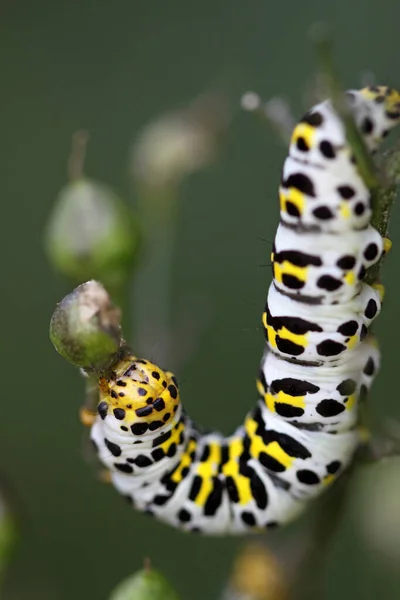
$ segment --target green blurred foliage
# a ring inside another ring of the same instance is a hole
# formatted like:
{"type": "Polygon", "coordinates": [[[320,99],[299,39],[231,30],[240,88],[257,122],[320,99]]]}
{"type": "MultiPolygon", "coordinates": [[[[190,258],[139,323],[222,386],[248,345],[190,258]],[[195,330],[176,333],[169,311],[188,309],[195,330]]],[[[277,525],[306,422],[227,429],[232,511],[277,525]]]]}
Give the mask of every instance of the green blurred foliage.
{"type": "MultiPolygon", "coordinates": [[[[4,600],[69,600],[76,597],[106,600],[109,590],[148,554],[168,578],[177,584],[181,597],[196,600],[215,597],[223,586],[239,540],[188,537],[131,510],[111,487],[102,486],[82,455],[82,429],[77,416],[83,397],[83,381],[54,351],[48,339],[48,323],[55,304],[69,289],[61,277],[55,277],[42,250],[42,234],[55,198],[65,182],[65,162],[72,133],[83,126],[92,134],[86,170],[129,197],[128,150],[133,137],[147,121],[168,109],[175,109],[211,85],[223,83],[235,102],[250,87],[266,98],[280,93],[290,98],[298,116],[309,104],[310,83],[314,70],[313,51],[305,37],[309,25],[318,18],[329,22],[335,34],[337,62],[347,86],[359,86],[363,70],[375,72],[377,82],[399,86],[397,34],[400,6],[395,0],[279,3],[208,0],[198,3],[141,0],[110,3],[104,0],[15,2],[5,0],[0,24],[2,89],[0,123],[2,132],[0,194],[2,201],[2,253],[5,270],[1,298],[3,319],[1,353],[4,407],[0,427],[2,468],[13,483],[22,508],[24,527],[20,549],[10,569],[4,600]]],[[[198,422],[231,432],[256,399],[254,381],[264,341],[258,324],[271,274],[268,269],[270,246],[278,220],[277,189],[285,150],[258,121],[238,112],[226,138],[220,162],[186,182],[180,222],[174,289],[176,308],[183,291],[208,291],[218,314],[195,359],[179,376],[185,405],[198,422]]],[[[348,510],[332,550],[325,582],[328,598],[398,599],[399,571],[377,562],[361,537],[354,518],[356,502],[348,510]]],[[[397,396],[397,293],[400,289],[396,256],[400,240],[400,211],[395,209],[391,229],[394,248],[383,269],[388,294],[376,328],[385,358],[370,401],[372,412],[400,417],[397,396]]],[[[273,535],[284,538],[292,533],[292,527],[273,535]]]]}

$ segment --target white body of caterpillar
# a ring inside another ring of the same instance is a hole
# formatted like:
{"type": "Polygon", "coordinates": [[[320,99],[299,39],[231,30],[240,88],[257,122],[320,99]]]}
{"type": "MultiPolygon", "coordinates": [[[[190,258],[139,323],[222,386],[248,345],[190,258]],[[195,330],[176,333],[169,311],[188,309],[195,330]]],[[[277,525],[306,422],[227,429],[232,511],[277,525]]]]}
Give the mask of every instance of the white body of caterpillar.
{"type": "MultiPolygon", "coordinates": [[[[176,379],[149,362],[129,355],[122,359],[111,378],[100,382],[100,403],[91,436],[101,461],[110,471],[113,484],[136,508],[184,530],[213,534],[242,533],[261,530],[285,523],[301,512],[309,500],[322,492],[350,462],[359,443],[358,402],[370,386],[379,366],[379,352],[368,329],[381,307],[381,286],[372,287],[363,282],[367,269],[379,260],[384,250],[384,242],[378,232],[369,225],[372,212],[370,194],[359,174],[346,139],[344,127],[328,100],[312,109],[296,126],[284,166],[280,191],[281,218],[272,253],[273,275],[263,319],[267,340],[257,385],[261,397],[255,408],[232,436],[225,438],[217,433],[203,434],[182,411],[176,379]]],[[[374,151],[388,131],[400,119],[400,94],[386,87],[375,87],[347,93],[356,122],[370,151],[374,151]]]]}

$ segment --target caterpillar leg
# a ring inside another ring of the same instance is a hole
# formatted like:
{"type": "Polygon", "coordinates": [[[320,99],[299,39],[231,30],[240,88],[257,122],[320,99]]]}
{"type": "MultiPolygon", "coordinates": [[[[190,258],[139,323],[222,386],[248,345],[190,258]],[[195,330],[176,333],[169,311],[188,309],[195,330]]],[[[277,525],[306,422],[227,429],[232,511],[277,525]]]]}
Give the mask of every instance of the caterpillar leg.
{"type": "Polygon", "coordinates": [[[383,247],[385,256],[391,249],[392,247],[392,241],[387,237],[383,237],[383,247]]]}
{"type": "Polygon", "coordinates": [[[79,418],[82,424],[86,427],[92,427],[95,422],[97,416],[97,412],[93,412],[84,406],[82,406],[79,411],[79,418]]]}
{"type": "Polygon", "coordinates": [[[110,470],[106,469],[103,469],[98,472],[98,480],[103,483],[107,484],[111,484],[112,482],[112,478],[110,470]]]}

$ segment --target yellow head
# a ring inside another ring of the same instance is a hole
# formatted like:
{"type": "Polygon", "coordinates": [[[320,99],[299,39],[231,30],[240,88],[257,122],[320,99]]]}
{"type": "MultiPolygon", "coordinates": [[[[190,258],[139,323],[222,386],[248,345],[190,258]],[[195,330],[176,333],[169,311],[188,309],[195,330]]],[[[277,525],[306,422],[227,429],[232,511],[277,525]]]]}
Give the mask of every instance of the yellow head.
{"type": "Polygon", "coordinates": [[[134,435],[140,435],[157,430],[172,422],[180,403],[179,392],[176,380],[172,373],[164,371],[147,360],[129,356],[120,362],[115,369],[112,378],[108,379],[103,378],[99,380],[100,398],[98,409],[99,414],[104,420],[107,415],[113,415],[120,423],[120,428],[128,432],[129,428],[134,435]]]}

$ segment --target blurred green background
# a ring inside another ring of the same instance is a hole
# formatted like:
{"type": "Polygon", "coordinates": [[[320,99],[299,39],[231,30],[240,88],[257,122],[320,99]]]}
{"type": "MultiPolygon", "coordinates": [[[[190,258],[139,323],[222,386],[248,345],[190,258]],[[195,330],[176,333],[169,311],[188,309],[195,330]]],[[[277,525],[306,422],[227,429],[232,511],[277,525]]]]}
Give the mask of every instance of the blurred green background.
{"type": "MultiPolygon", "coordinates": [[[[238,107],[241,92],[255,88],[265,99],[280,93],[291,100],[297,116],[305,109],[302,99],[314,73],[313,50],[305,35],[310,24],[322,19],[331,25],[336,39],[336,59],[347,86],[359,87],[362,72],[373,71],[378,83],[400,86],[398,35],[400,4],[396,1],[279,2],[231,0],[204,0],[200,2],[137,0],[124,1],[84,0],[79,2],[4,0],[1,10],[1,135],[2,277],[1,312],[2,415],[0,422],[0,468],[12,484],[22,519],[22,543],[12,564],[4,596],[7,600],[72,599],[105,600],[117,582],[141,566],[143,556],[150,556],[186,600],[214,598],[223,586],[234,554],[244,540],[191,538],[130,510],[112,488],[96,482],[94,469],[82,459],[82,429],[77,416],[84,389],[79,374],[56,354],[48,340],[48,323],[56,302],[69,290],[64,280],[52,272],[42,250],[43,229],[54,199],[66,180],[65,166],[72,132],[84,126],[91,134],[86,172],[118,188],[127,197],[131,196],[127,171],[129,143],[143,124],[163,111],[184,105],[203,90],[225,81],[238,107]]],[[[230,433],[256,399],[254,381],[264,341],[258,325],[270,276],[269,261],[270,244],[277,224],[277,187],[285,150],[268,129],[238,108],[216,164],[191,178],[185,186],[175,267],[175,295],[178,302],[183,292],[208,294],[216,315],[194,360],[179,375],[184,403],[194,419],[230,433]]],[[[356,524],[357,501],[350,503],[334,545],[326,577],[327,598],[398,598],[400,579],[394,566],[381,561],[366,545],[356,524]]],[[[395,209],[391,227],[394,250],[384,269],[388,297],[377,327],[384,353],[383,367],[372,396],[374,413],[400,417],[397,401],[397,308],[400,211],[395,209]]]]}

